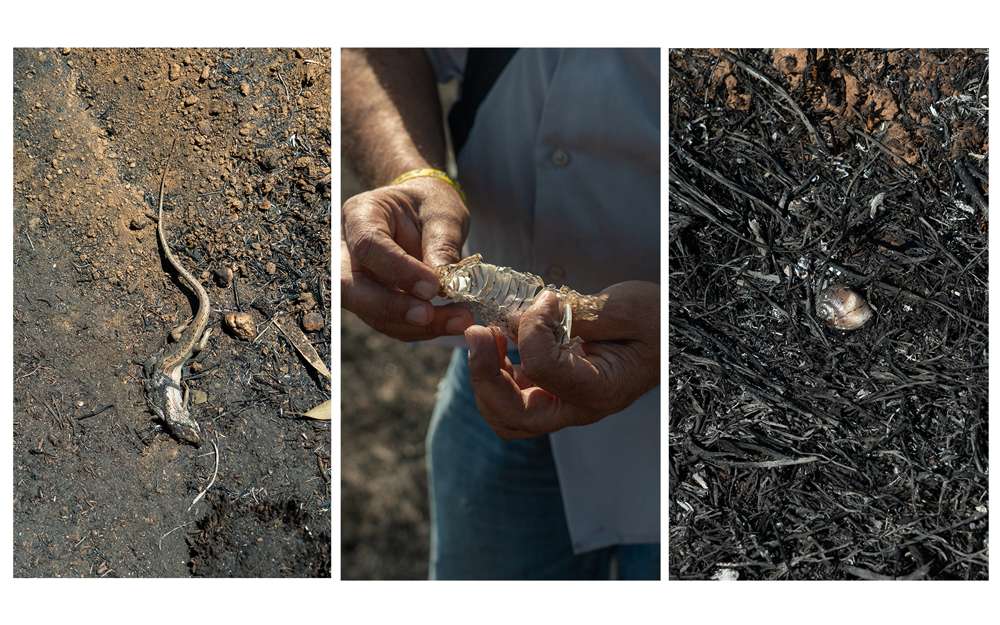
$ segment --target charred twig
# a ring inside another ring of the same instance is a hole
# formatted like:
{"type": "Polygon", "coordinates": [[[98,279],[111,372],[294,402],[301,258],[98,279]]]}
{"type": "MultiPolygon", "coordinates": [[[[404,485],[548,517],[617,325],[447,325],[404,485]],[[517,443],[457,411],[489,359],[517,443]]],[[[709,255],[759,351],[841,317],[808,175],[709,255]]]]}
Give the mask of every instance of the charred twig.
{"type": "Polygon", "coordinates": [[[114,408],[114,404],[108,404],[97,409],[91,412],[77,417],[76,419],[79,421],[91,418],[95,416],[99,415],[108,410],[114,408]]]}
{"type": "Polygon", "coordinates": [[[789,107],[791,111],[799,117],[810,136],[814,144],[824,153],[828,152],[827,147],[808,118],[792,97],[783,89],[765,76],[730,53],[722,50],[722,55],[730,61],[775,91],[785,102],[789,107]]]}

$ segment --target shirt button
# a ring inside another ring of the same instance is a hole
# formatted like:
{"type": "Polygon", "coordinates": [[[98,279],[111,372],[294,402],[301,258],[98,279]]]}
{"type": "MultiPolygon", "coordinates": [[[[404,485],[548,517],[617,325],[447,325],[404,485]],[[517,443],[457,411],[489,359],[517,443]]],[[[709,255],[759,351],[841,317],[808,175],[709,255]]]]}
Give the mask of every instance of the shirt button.
{"type": "Polygon", "coordinates": [[[570,162],[570,156],[565,150],[557,149],[552,152],[551,159],[552,163],[557,167],[566,167],[570,162]]]}
{"type": "Polygon", "coordinates": [[[545,272],[545,278],[547,283],[557,285],[555,286],[560,286],[566,282],[566,271],[561,265],[551,265],[545,272]]]}

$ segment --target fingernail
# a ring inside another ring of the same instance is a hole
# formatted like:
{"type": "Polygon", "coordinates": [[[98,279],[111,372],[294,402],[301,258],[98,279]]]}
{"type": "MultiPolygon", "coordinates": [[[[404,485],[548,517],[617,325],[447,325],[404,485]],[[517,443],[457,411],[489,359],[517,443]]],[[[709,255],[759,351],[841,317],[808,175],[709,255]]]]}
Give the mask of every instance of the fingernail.
{"type": "Polygon", "coordinates": [[[446,322],[445,329],[446,333],[453,335],[462,334],[467,327],[467,323],[462,317],[457,317],[450,319],[446,322]]]}
{"type": "Polygon", "coordinates": [[[412,290],[413,294],[423,299],[428,300],[432,299],[438,293],[438,285],[427,281],[418,281],[414,286],[412,290]]]}
{"type": "Polygon", "coordinates": [[[430,316],[427,305],[418,304],[409,308],[405,316],[407,322],[417,325],[427,325],[430,321],[430,316]]]}

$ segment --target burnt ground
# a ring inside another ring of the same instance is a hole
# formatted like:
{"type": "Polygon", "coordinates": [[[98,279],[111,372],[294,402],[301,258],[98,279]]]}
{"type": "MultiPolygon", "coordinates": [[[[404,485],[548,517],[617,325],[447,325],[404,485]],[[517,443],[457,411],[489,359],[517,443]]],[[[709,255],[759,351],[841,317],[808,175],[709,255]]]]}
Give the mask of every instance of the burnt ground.
{"type": "Polygon", "coordinates": [[[985,579],[988,575],[987,548],[987,300],[987,54],[976,50],[673,50],[670,56],[670,575],[672,579],[985,579]],[[847,284],[865,296],[876,314],[863,328],[847,333],[823,326],[815,314],[815,295],[825,282],[847,284]]]}
{"type": "Polygon", "coordinates": [[[330,383],[312,370],[269,321],[273,315],[319,312],[326,323],[307,335],[328,363],[330,354],[330,50],[65,50],[16,50],[14,56],[14,575],[19,576],[330,576],[330,422],[304,420],[298,415],[329,397],[330,383]],[[199,449],[176,442],[157,428],[142,396],[142,363],[162,346],[170,329],[191,315],[191,304],[161,260],[155,234],[155,208],[162,169],[174,136],[179,140],[166,183],[165,223],[175,254],[206,286],[212,301],[213,338],[186,374],[206,443],[199,449]],[[220,328],[222,314],[239,310],[251,314],[261,335],[255,342],[240,339],[220,328]],[[220,450],[217,478],[206,496],[192,508],[192,501],[208,484],[215,469],[214,441],[220,450]],[[231,287],[221,287],[213,277],[229,267],[235,274],[231,287]]]}
{"type": "MultiPolygon", "coordinates": [[[[444,374],[451,356],[451,349],[434,343],[404,343],[376,332],[351,313],[343,309],[341,332],[341,434],[342,438],[341,483],[341,578],[347,580],[384,579],[426,579],[428,575],[429,516],[424,443],[438,383],[444,374]]],[[[363,190],[349,170],[345,167],[342,173],[342,201],[363,190]]]]}

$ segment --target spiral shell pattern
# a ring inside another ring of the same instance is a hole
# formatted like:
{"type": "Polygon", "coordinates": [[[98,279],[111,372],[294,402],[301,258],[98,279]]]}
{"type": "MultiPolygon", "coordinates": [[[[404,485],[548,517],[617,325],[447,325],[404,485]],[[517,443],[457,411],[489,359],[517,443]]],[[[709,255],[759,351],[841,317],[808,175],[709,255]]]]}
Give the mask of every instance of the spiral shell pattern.
{"type": "Polygon", "coordinates": [[[867,323],[873,315],[872,309],[863,297],[857,292],[844,285],[833,285],[821,291],[817,297],[816,308],[817,315],[830,327],[838,330],[849,331],[859,329],[867,323]]]}

